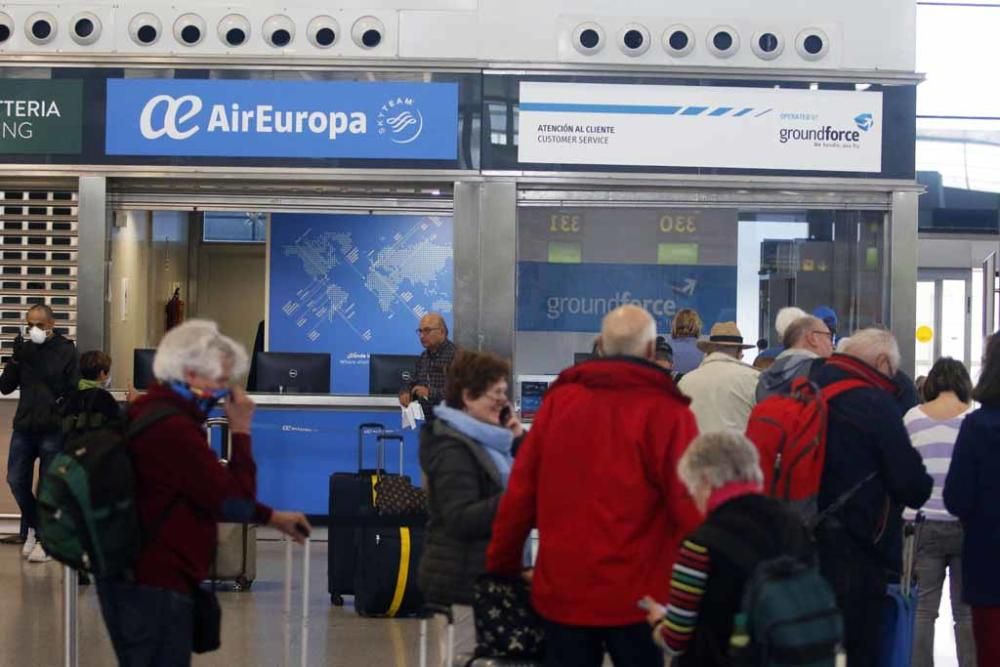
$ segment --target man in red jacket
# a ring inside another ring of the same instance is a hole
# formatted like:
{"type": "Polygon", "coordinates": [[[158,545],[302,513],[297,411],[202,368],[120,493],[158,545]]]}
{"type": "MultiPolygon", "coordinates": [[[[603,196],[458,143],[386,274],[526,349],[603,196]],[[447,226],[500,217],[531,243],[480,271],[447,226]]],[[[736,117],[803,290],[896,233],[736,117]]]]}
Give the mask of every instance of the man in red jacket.
{"type": "Polygon", "coordinates": [[[158,348],[153,369],[158,383],[128,408],[130,421],[150,414],[171,412],[132,438],[128,444],[136,475],[136,497],[144,543],[133,571],[125,576],[98,580],[98,590],[103,617],[121,666],[190,665],[192,649],[193,615],[192,590],[208,577],[217,542],[217,523],[222,520],[267,524],[301,542],[310,527],[302,513],[276,511],[256,501],[256,467],[251,452],[250,433],[254,404],[239,387],[231,387],[231,380],[246,372],[247,356],[241,345],[220,333],[213,322],[193,319],[167,332],[158,348]],[[207,415],[222,398],[227,398],[225,409],[232,437],[232,452],[227,466],[222,465],[208,446],[203,428],[207,415]]]}
{"type": "Polygon", "coordinates": [[[532,598],[535,609],[546,621],[547,664],[552,666],[599,667],[606,651],[617,666],[643,667],[663,664],[662,652],[654,644],[638,602],[650,587],[663,597],[667,593],[674,557],[681,539],[698,525],[700,517],[676,473],[678,461],[697,433],[695,419],[668,373],[655,364],[655,321],[645,310],[626,305],[610,313],[603,322],[601,340],[605,356],[565,370],[549,390],[527,438],[516,458],[509,486],[501,501],[488,553],[487,570],[496,574],[516,575],[521,571],[523,547],[530,530],[537,526],[541,540],[532,580],[532,598]]]}

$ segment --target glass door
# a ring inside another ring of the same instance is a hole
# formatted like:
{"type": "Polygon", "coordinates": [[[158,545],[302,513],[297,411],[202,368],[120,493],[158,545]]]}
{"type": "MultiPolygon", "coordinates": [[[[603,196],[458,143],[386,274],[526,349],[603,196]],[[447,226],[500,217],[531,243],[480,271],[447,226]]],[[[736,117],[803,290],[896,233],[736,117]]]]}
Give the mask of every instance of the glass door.
{"type": "Polygon", "coordinates": [[[926,375],[936,360],[942,357],[950,357],[962,362],[968,367],[973,366],[972,349],[972,313],[973,287],[971,270],[921,270],[918,277],[916,311],[917,320],[916,341],[916,376],[926,375]]]}

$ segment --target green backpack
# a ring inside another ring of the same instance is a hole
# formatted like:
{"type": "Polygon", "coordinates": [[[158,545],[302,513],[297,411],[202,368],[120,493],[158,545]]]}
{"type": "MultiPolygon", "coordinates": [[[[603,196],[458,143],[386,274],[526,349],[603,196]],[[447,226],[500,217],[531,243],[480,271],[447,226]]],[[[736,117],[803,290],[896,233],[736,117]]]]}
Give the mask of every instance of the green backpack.
{"type": "Polygon", "coordinates": [[[38,496],[38,538],[48,554],[58,561],[79,570],[90,572],[99,577],[118,574],[132,568],[143,542],[135,500],[135,477],[126,442],[156,422],[180,412],[174,407],[165,407],[153,411],[130,423],[109,421],[87,411],[67,417],[64,426],[66,440],[63,451],[55,457],[40,481],[38,496]]]}
{"type": "Polygon", "coordinates": [[[842,618],[833,593],[813,559],[790,556],[761,558],[755,544],[745,533],[738,536],[724,529],[703,526],[700,532],[707,537],[710,547],[719,549],[748,576],[739,612],[734,619],[733,630],[730,640],[730,657],[735,667],[834,667],[843,638],[842,618]]]}

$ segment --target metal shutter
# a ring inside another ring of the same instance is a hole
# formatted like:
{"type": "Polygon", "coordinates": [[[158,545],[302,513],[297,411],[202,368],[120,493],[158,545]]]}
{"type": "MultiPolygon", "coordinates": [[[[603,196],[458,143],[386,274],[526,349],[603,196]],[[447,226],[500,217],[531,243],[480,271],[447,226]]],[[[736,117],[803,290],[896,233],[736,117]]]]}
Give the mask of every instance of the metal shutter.
{"type": "Polygon", "coordinates": [[[77,330],[78,222],[78,195],[76,191],[44,189],[0,189],[0,298],[0,359],[5,362],[11,352],[14,337],[23,331],[25,312],[30,305],[45,304],[52,308],[56,321],[56,330],[75,341],[77,330]]]}

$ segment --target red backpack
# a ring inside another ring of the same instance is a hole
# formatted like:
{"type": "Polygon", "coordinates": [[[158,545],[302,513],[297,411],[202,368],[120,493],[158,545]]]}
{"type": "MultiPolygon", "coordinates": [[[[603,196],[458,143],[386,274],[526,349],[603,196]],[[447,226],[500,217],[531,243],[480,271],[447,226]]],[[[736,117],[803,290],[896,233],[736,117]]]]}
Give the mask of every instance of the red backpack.
{"type": "Polygon", "coordinates": [[[794,380],[790,394],[771,396],[757,405],[750,415],[746,435],[757,447],[764,479],[764,494],[789,503],[806,521],[817,515],[817,501],[825,457],[829,401],[847,391],[871,386],[864,381],[855,379],[839,381],[821,389],[804,377],[794,380]]]}

